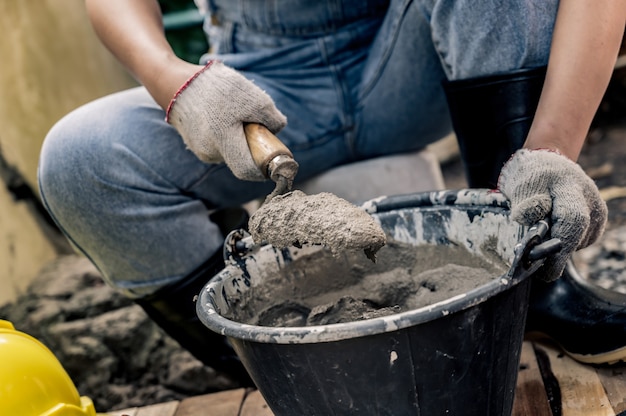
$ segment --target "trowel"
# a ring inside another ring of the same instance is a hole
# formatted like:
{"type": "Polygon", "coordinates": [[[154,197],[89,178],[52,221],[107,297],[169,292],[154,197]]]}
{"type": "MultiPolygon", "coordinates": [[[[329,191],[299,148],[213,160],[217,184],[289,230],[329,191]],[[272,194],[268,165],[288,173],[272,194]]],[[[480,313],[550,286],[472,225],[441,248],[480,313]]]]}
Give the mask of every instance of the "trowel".
{"type": "Polygon", "coordinates": [[[264,175],[276,183],[276,187],[266,198],[262,205],[251,217],[249,223],[249,232],[256,243],[266,242],[280,249],[290,246],[300,247],[304,244],[321,244],[329,248],[334,255],[338,256],[346,250],[362,250],[370,260],[375,261],[375,254],[386,242],[386,235],[378,223],[364,210],[331,193],[308,195],[298,190],[291,191],[299,166],[290,150],[272,133],[262,125],[251,123],[244,126],[247,142],[254,162],[264,175]]]}

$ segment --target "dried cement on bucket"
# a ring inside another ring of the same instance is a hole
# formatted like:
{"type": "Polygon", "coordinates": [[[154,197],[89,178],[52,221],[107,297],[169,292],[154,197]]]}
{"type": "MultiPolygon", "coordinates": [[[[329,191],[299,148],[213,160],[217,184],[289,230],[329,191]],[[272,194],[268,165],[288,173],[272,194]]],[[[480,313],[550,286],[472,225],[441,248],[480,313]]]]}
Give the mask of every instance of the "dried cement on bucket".
{"type": "Polygon", "coordinates": [[[275,197],[263,204],[251,217],[249,223],[249,232],[256,243],[266,242],[277,248],[295,246],[299,247],[305,244],[324,244],[333,254],[338,255],[347,250],[364,250],[368,258],[374,261],[376,252],[386,243],[386,236],[379,224],[364,210],[333,194],[325,192],[313,195],[308,195],[297,190],[275,197]]]}
{"type": "Polygon", "coordinates": [[[461,294],[487,283],[506,272],[507,266],[501,263],[496,264],[487,257],[478,256],[459,246],[415,246],[394,242],[380,250],[378,263],[374,265],[355,253],[346,254],[341,260],[329,254],[327,250],[321,250],[288,266],[275,276],[270,276],[239,299],[235,299],[234,311],[238,316],[234,319],[249,324],[276,327],[288,327],[333,324],[374,318],[420,308],[461,294]]]}

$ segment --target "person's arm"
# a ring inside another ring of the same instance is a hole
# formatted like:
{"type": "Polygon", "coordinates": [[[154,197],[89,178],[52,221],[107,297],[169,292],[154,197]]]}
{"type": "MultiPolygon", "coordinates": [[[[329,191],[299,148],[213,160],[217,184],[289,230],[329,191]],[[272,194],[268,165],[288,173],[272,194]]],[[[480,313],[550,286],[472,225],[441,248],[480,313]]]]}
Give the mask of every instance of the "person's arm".
{"type": "Polygon", "coordinates": [[[557,16],[545,84],[535,117],[524,147],[529,149],[544,148],[557,150],[572,160],[577,160],[592,121],[607,87],[614,68],[625,27],[626,15],[626,0],[561,0],[557,16]]]}
{"type": "Polygon", "coordinates": [[[163,109],[167,109],[170,101],[180,87],[188,79],[202,67],[189,63],[177,57],[165,37],[160,6],[156,0],[142,0],[138,1],[118,0],[86,0],[86,4],[88,15],[96,33],[102,42],[141,84],[145,86],[152,96],[163,109]]]}
{"type": "Polygon", "coordinates": [[[275,134],[286,125],[286,118],[276,107],[271,97],[252,82],[236,71],[220,62],[210,62],[205,66],[191,64],[177,57],[165,37],[160,6],[156,0],[86,0],[88,15],[97,34],[103,43],[148,91],[155,100],[165,111],[165,120],[177,129],[187,147],[201,160],[207,163],[226,163],[235,176],[242,180],[263,181],[267,175],[254,163],[244,131],[244,123],[262,124],[275,134]]]}
{"type": "Polygon", "coordinates": [[[552,281],[561,275],[572,252],[592,244],[602,235],[607,219],[608,210],[594,182],[576,162],[592,121],[610,79],[616,60],[626,21],[626,0],[560,0],[545,83],[535,117],[523,149],[518,150],[501,170],[498,187],[511,200],[511,218],[525,225],[530,225],[547,218],[551,224],[551,237],[559,239],[562,245],[560,252],[547,258],[537,276],[552,281]]]}

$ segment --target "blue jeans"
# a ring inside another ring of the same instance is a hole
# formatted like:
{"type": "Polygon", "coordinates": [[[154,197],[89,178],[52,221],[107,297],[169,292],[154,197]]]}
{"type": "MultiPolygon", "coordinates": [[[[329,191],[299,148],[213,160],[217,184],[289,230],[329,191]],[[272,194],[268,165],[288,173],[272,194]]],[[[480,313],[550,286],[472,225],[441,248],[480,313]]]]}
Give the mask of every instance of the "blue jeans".
{"type": "MultiPolygon", "coordinates": [[[[202,59],[218,59],[243,73],[271,95],[288,120],[288,126],[277,135],[290,147],[300,165],[297,181],[302,181],[333,167],[373,157],[417,150],[447,135],[452,129],[441,84],[443,79],[460,79],[546,64],[558,1],[536,0],[514,1],[494,0],[430,0],[414,1],[360,0],[296,1],[220,0],[209,5],[220,26],[207,27],[215,53],[202,59]]],[[[45,206],[74,246],[96,265],[107,282],[131,297],[141,297],[185,277],[220,248],[224,237],[208,217],[211,210],[238,205],[270,193],[274,186],[272,182],[256,183],[237,180],[223,164],[204,164],[188,151],[174,128],[164,122],[164,112],[143,88],[135,88],[96,100],[73,111],[57,123],[47,135],[41,153],[39,171],[40,190],[45,206]]]]}

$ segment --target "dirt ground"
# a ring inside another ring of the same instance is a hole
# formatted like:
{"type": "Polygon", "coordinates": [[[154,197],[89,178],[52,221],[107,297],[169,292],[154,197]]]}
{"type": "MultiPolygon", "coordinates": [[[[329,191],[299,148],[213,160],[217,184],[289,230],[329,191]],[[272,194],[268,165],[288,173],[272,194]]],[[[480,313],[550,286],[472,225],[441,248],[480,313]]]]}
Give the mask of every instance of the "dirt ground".
{"type": "MultiPolygon", "coordinates": [[[[579,162],[589,175],[594,178],[607,203],[609,210],[609,220],[606,229],[611,229],[626,225],[626,120],[622,120],[596,129],[591,133],[580,157],[579,162]]],[[[626,113],[623,114],[626,119],[626,113]]]]}
{"type": "MultiPolygon", "coordinates": [[[[596,182],[609,208],[609,218],[607,226],[607,231],[626,225],[626,67],[616,71],[596,116],[584,147],[578,161],[583,168],[596,182]]],[[[443,173],[447,189],[457,189],[467,186],[463,174],[463,169],[460,159],[455,159],[442,166],[443,173]]]]}

